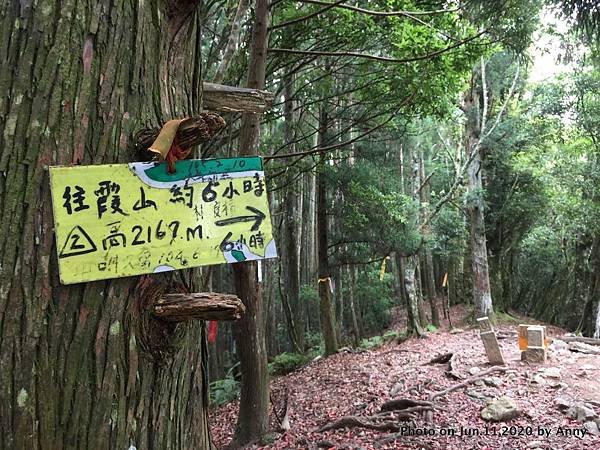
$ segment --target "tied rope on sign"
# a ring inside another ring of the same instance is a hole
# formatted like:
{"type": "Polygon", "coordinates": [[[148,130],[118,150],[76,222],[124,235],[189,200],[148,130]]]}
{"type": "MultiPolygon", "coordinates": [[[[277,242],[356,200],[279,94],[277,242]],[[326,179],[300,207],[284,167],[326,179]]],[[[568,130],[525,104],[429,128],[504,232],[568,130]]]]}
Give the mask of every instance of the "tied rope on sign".
{"type": "Polygon", "coordinates": [[[153,144],[150,146],[149,151],[159,154],[159,160],[167,162],[167,171],[171,174],[175,172],[175,161],[187,158],[191,151],[191,147],[187,149],[181,148],[177,141],[176,136],[179,126],[186,119],[174,119],[166,122],[163,126],[153,144]]]}
{"type": "Polygon", "coordinates": [[[140,160],[149,160],[157,156],[159,161],[166,161],[168,173],[174,173],[176,161],[188,158],[193,147],[209,140],[224,129],[227,125],[224,119],[215,113],[201,113],[200,116],[169,120],[160,128],[145,128],[138,131],[134,137],[135,146],[140,160]]]}

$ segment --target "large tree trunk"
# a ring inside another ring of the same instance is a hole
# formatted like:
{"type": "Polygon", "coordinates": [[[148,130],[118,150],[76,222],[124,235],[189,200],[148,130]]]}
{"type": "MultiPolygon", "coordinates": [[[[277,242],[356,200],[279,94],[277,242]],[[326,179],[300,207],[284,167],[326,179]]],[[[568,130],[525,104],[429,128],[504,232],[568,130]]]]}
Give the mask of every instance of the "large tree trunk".
{"type": "MultiPolygon", "coordinates": [[[[321,328],[325,344],[325,355],[330,355],[336,353],[338,349],[338,344],[336,336],[336,329],[334,321],[334,315],[330,293],[331,279],[331,275],[328,260],[328,230],[327,207],[327,194],[325,173],[325,163],[326,157],[325,152],[320,152],[320,157],[316,183],[317,197],[316,205],[317,227],[318,266],[321,328]]],[[[328,129],[328,116],[323,106],[320,111],[319,122],[319,146],[323,146],[326,142],[328,129]]]]}
{"type": "Polygon", "coordinates": [[[483,199],[481,175],[482,170],[481,163],[481,154],[478,150],[475,157],[468,170],[469,182],[468,188],[471,195],[469,207],[469,214],[471,229],[471,259],[473,279],[473,299],[476,311],[479,316],[490,316],[493,312],[488,267],[488,263],[484,216],[484,203],[483,199]]]}
{"type": "MultiPolygon", "coordinates": [[[[265,311],[261,301],[260,286],[258,282],[257,261],[233,264],[236,292],[246,307],[245,317],[234,326],[242,373],[239,414],[234,438],[231,444],[232,448],[251,442],[262,440],[268,431],[269,386],[265,337],[265,311]]],[[[263,90],[265,81],[266,58],[268,39],[269,13],[269,0],[255,0],[255,19],[252,36],[247,87],[263,90]]],[[[260,114],[246,113],[242,115],[239,144],[241,156],[254,155],[258,154],[258,145],[260,134],[260,114]]]]}
{"type": "Polygon", "coordinates": [[[477,87],[474,85],[465,97],[464,107],[467,117],[465,136],[465,151],[467,158],[472,154],[474,158],[468,168],[468,191],[469,197],[467,206],[470,222],[470,241],[472,277],[472,286],[473,300],[476,313],[479,317],[493,315],[492,299],[490,285],[484,215],[484,203],[482,178],[483,174],[481,145],[478,145],[480,128],[477,87]]]}
{"type": "MultiPolygon", "coordinates": [[[[94,164],[132,161],[134,157],[128,150],[129,136],[148,121],[155,125],[169,118],[198,114],[201,110],[200,30],[196,2],[186,2],[182,9],[168,8],[176,2],[60,2],[42,0],[35,2],[2,2],[0,13],[2,35],[0,79],[0,259],[0,449],[127,449],[130,445],[142,449],[210,449],[206,410],[207,392],[202,322],[176,326],[177,344],[167,353],[152,356],[141,349],[140,302],[137,288],[140,276],[66,286],[59,283],[48,172],[48,165],[94,164]]],[[[177,274],[145,277],[167,281],[177,274]]]]}

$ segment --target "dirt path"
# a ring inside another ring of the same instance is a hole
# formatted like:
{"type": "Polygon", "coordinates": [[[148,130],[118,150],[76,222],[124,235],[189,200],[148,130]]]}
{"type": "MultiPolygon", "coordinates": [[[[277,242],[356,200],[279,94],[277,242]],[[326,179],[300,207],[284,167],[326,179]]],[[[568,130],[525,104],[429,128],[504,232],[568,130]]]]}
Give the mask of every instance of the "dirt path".
{"type": "MultiPolygon", "coordinates": [[[[568,417],[555,406],[556,398],[597,402],[593,407],[600,414],[600,356],[581,355],[566,350],[553,352],[545,366],[531,365],[521,362],[515,337],[499,340],[508,364],[507,372],[493,374],[495,386],[489,386],[481,381],[440,397],[439,404],[444,410],[435,412],[431,423],[421,416],[412,422],[401,422],[402,434],[353,428],[324,432],[315,431],[325,424],[348,415],[364,417],[377,413],[384,402],[397,398],[426,399],[433,392],[442,390],[459,382],[445,375],[446,365],[424,365],[434,356],[451,351],[458,355],[457,371],[467,377],[478,368],[484,370],[488,368],[477,330],[465,330],[458,333],[442,331],[431,334],[425,339],[411,339],[400,344],[390,343],[378,349],[359,353],[341,353],[312,363],[296,372],[272,381],[272,388],[275,398],[281,398],[284,392],[289,392],[291,430],[284,434],[275,434],[272,445],[251,448],[280,449],[315,449],[319,448],[356,450],[385,449],[600,449],[600,438],[587,435],[581,438],[566,433],[581,433],[582,423],[568,417]],[[489,399],[507,396],[515,400],[522,413],[518,418],[502,423],[489,423],[480,418],[480,412],[489,399]],[[550,436],[538,436],[545,428],[550,436]]],[[[221,448],[231,440],[238,405],[234,402],[211,411],[212,434],[216,445],[221,448]]],[[[499,326],[498,331],[513,332],[515,326],[499,326]]],[[[561,330],[549,327],[549,336],[563,334],[561,330]]]]}

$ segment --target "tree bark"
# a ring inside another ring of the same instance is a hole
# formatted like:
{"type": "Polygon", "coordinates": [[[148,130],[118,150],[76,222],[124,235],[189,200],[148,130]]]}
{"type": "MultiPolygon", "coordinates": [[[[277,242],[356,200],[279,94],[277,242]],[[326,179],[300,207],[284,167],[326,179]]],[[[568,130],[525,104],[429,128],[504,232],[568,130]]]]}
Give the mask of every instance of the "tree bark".
{"type": "Polygon", "coordinates": [[[593,337],[599,339],[600,337],[600,302],[598,302],[597,305],[597,309],[595,325],[594,330],[593,337]]]}
{"type": "Polygon", "coordinates": [[[419,257],[415,254],[415,281],[416,295],[418,307],[419,317],[419,321],[422,326],[429,323],[424,302],[423,289],[423,276],[419,257]]]}
{"type": "Polygon", "coordinates": [[[406,258],[404,266],[404,276],[407,304],[407,333],[417,335],[419,336],[423,334],[423,330],[421,326],[421,322],[419,316],[419,301],[417,292],[415,272],[418,261],[417,255],[406,258]]]}
{"type": "Polygon", "coordinates": [[[473,302],[477,315],[481,317],[486,316],[491,317],[493,313],[492,301],[489,277],[489,270],[485,229],[483,188],[482,177],[483,173],[482,160],[482,150],[478,143],[480,131],[477,116],[479,108],[477,106],[478,98],[476,85],[472,87],[465,97],[464,109],[467,113],[465,136],[466,140],[465,145],[466,155],[476,152],[475,156],[468,169],[468,208],[470,224],[472,283],[473,302]]]}
{"type": "MultiPolygon", "coordinates": [[[[283,210],[284,214],[285,254],[284,272],[285,286],[285,294],[292,313],[292,320],[290,333],[292,337],[292,344],[304,351],[305,347],[304,337],[305,329],[305,324],[303,308],[299,300],[299,255],[298,236],[300,231],[299,216],[299,183],[294,180],[295,174],[290,173],[286,181],[287,185],[285,189],[283,210]]],[[[294,134],[294,109],[293,94],[294,78],[292,74],[288,74],[283,78],[284,88],[284,115],[285,119],[284,126],[285,140],[287,144],[289,153],[295,153],[294,134]]]]}
{"type": "Polygon", "coordinates": [[[239,0],[235,15],[232,21],[230,33],[228,39],[227,45],[224,52],[218,67],[213,81],[216,83],[222,83],[228,68],[237,48],[241,32],[241,26],[243,18],[247,11],[249,4],[249,0],[239,0]]]}
{"type": "MultiPolygon", "coordinates": [[[[404,277],[407,305],[407,333],[414,334],[419,336],[423,334],[422,326],[426,322],[426,318],[420,317],[425,315],[422,306],[422,298],[420,295],[420,280],[417,276],[417,271],[419,264],[419,259],[417,255],[412,255],[404,258],[404,277]]],[[[414,150],[410,149],[408,158],[411,162],[411,166],[409,184],[412,198],[414,202],[419,203],[419,198],[418,187],[420,186],[418,161],[414,156],[414,150]]]]}
{"type": "Polygon", "coordinates": [[[192,293],[190,294],[166,294],[154,305],[153,310],[154,315],[162,320],[174,322],[182,322],[190,320],[239,320],[245,312],[245,308],[238,297],[234,295],[214,293],[192,293]]]}
{"type": "MultiPolygon", "coordinates": [[[[268,431],[269,386],[265,337],[265,311],[262,303],[256,261],[233,264],[236,292],[246,307],[246,316],[234,325],[236,341],[239,351],[242,377],[241,381],[240,406],[235,434],[230,447],[235,448],[251,442],[262,440],[268,431]]],[[[248,74],[247,87],[255,89],[263,89],[265,81],[266,58],[268,39],[269,13],[269,0],[255,0],[255,19],[253,29],[248,74]]],[[[260,114],[246,113],[242,115],[240,134],[240,156],[257,155],[260,133],[260,114]]]]}
{"type": "Polygon", "coordinates": [[[267,91],[260,89],[241,88],[205,82],[203,83],[204,91],[204,108],[210,110],[220,112],[245,112],[258,113],[268,111],[272,106],[274,95],[267,91]]]}
{"type": "MultiPolygon", "coordinates": [[[[0,449],[126,449],[130,446],[146,449],[211,449],[207,419],[206,355],[202,323],[181,324],[172,329],[181,340],[167,359],[159,363],[140,348],[138,277],[133,277],[65,286],[59,283],[48,172],[49,165],[94,164],[132,161],[127,138],[145,123],[161,123],[168,119],[200,114],[202,105],[201,34],[196,2],[187,2],[183,11],[172,11],[170,2],[146,1],[143,7],[136,2],[59,2],[44,0],[33,2],[1,2],[0,11],[2,35],[0,79],[0,263],[0,449]]],[[[156,274],[145,279],[170,280],[174,275],[156,274]]]]}
{"type": "MultiPolygon", "coordinates": [[[[434,326],[439,327],[440,323],[439,313],[437,303],[437,295],[436,291],[432,252],[428,245],[424,245],[422,252],[422,268],[421,273],[425,292],[429,300],[431,315],[431,322],[434,326]]],[[[429,183],[422,180],[426,180],[425,171],[425,165],[422,151],[419,160],[419,181],[425,185],[420,186],[419,194],[423,212],[427,209],[423,206],[428,205],[430,200],[430,194],[429,183]]],[[[423,227],[423,233],[426,238],[431,234],[429,224],[423,227]]]]}
{"type": "MultiPolygon", "coordinates": [[[[326,153],[321,151],[316,183],[317,197],[316,204],[317,228],[318,268],[318,281],[320,301],[320,312],[321,328],[325,344],[325,355],[331,355],[337,352],[338,346],[334,316],[330,294],[331,278],[330,270],[328,260],[328,230],[327,207],[327,194],[325,172],[326,153]]],[[[321,106],[319,120],[319,145],[322,146],[326,143],[329,119],[324,107],[321,106]]]]}
{"type": "Polygon", "coordinates": [[[351,315],[352,324],[353,330],[353,339],[355,347],[358,347],[360,343],[361,335],[360,329],[356,312],[355,303],[354,291],[355,281],[355,268],[351,266],[348,266],[349,280],[349,304],[351,315]]]}

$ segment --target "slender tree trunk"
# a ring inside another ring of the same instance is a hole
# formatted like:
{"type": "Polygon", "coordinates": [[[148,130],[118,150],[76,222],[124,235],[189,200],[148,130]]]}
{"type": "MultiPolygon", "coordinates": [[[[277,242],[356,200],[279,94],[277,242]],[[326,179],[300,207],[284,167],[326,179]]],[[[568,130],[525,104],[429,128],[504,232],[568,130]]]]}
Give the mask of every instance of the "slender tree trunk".
{"type": "Polygon", "coordinates": [[[318,259],[317,248],[318,244],[317,235],[317,172],[311,172],[308,174],[309,190],[309,194],[307,202],[309,215],[307,222],[307,226],[309,233],[309,239],[307,239],[307,260],[308,264],[306,266],[308,276],[305,281],[312,284],[318,276],[318,259]]]}
{"type": "MultiPolygon", "coordinates": [[[[299,273],[298,236],[300,231],[299,216],[299,201],[300,196],[299,189],[300,183],[294,180],[295,174],[289,173],[285,190],[283,211],[284,215],[285,255],[284,273],[285,285],[284,293],[287,297],[287,302],[292,312],[292,317],[290,334],[293,340],[292,344],[303,352],[305,347],[304,338],[305,326],[303,306],[299,300],[299,273]]],[[[283,78],[284,88],[284,115],[285,119],[284,126],[285,139],[290,153],[295,153],[294,134],[294,109],[293,94],[294,78],[292,74],[288,74],[283,78]]]]}
{"type": "Polygon", "coordinates": [[[397,252],[395,253],[396,265],[396,271],[398,279],[399,287],[399,305],[408,305],[407,293],[406,293],[405,270],[405,265],[406,258],[402,256],[397,252]]]}
{"type": "MultiPolygon", "coordinates": [[[[400,252],[395,252],[396,271],[398,280],[399,290],[399,305],[406,305],[408,311],[409,302],[406,289],[405,274],[405,266],[406,258],[402,256],[400,252]]],[[[400,144],[399,153],[399,166],[400,188],[402,194],[405,194],[405,184],[403,152],[403,146],[400,144]]],[[[410,318],[408,321],[410,328],[410,318]]]]}
{"type": "Polygon", "coordinates": [[[593,315],[600,298],[600,237],[592,241],[591,245],[583,248],[580,252],[581,256],[577,259],[581,262],[574,267],[578,277],[581,277],[574,292],[576,301],[573,306],[574,309],[583,302],[584,306],[577,328],[585,335],[594,335],[597,330],[597,314],[593,315]],[[587,258],[582,255],[589,255],[587,258]],[[578,301],[580,299],[585,301],[578,301]]]}
{"type": "Polygon", "coordinates": [[[429,323],[427,315],[423,298],[423,279],[420,261],[420,258],[416,254],[415,273],[415,280],[416,294],[418,302],[419,321],[422,326],[429,323]]]}
{"type": "Polygon", "coordinates": [[[355,347],[358,347],[360,343],[361,335],[360,329],[356,312],[355,303],[354,291],[355,283],[355,271],[354,267],[348,266],[349,282],[349,304],[351,315],[352,324],[353,332],[353,339],[355,347]]]}
{"type": "Polygon", "coordinates": [[[334,271],[334,278],[336,281],[334,284],[335,302],[336,308],[335,306],[334,322],[337,326],[336,331],[337,340],[340,345],[343,341],[344,331],[344,326],[345,304],[343,293],[344,282],[342,274],[342,269],[338,265],[334,271]]]}
{"type": "MultiPolygon", "coordinates": [[[[171,10],[172,2],[148,0],[143,8],[136,2],[60,2],[41,0],[34,2],[1,2],[0,13],[2,40],[0,54],[0,200],[0,449],[126,449],[133,445],[141,449],[210,449],[207,415],[206,357],[202,322],[177,326],[178,344],[159,362],[141,348],[139,276],[66,286],[59,283],[47,166],[131,162],[135,156],[128,151],[129,136],[146,123],[197,114],[201,111],[200,25],[195,2],[187,2],[182,11],[171,10]]],[[[175,275],[152,275],[143,279],[168,281],[175,275]]]]}
{"type": "MultiPolygon", "coordinates": [[[[437,303],[437,295],[435,285],[433,258],[431,250],[428,245],[425,245],[421,253],[422,268],[421,273],[425,293],[429,301],[431,314],[431,321],[434,326],[439,327],[440,323],[439,313],[437,303]]],[[[422,151],[419,160],[419,181],[426,184],[420,187],[419,195],[423,214],[426,214],[427,208],[423,205],[428,205],[430,200],[430,193],[429,182],[425,183],[426,178],[425,171],[425,165],[422,151]]],[[[423,228],[423,235],[427,238],[431,233],[429,225],[423,228]]]]}
{"type": "MultiPolygon", "coordinates": [[[[326,156],[325,152],[320,152],[320,159],[316,182],[317,188],[316,214],[317,218],[318,266],[320,306],[320,313],[321,327],[325,343],[325,355],[330,355],[336,353],[338,349],[334,319],[334,315],[330,292],[331,275],[328,260],[328,229],[327,206],[327,195],[325,173],[325,168],[326,156]]],[[[329,118],[323,106],[321,107],[319,121],[319,146],[323,146],[326,142],[329,118]]]]}
{"type": "MultiPolygon", "coordinates": [[[[235,286],[237,294],[246,307],[246,315],[234,325],[236,341],[240,357],[240,365],[242,373],[239,414],[234,437],[230,446],[234,448],[255,441],[260,441],[267,434],[269,426],[268,414],[269,398],[269,385],[267,363],[267,354],[265,338],[265,310],[261,300],[260,286],[258,282],[257,263],[253,261],[233,264],[235,286]]],[[[247,88],[264,89],[269,19],[269,0],[255,0],[255,19],[253,28],[250,55],[247,88]]],[[[258,153],[258,145],[260,134],[260,115],[250,113],[242,114],[240,133],[240,156],[254,155],[258,153]]]]}
{"type": "MultiPolygon", "coordinates": [[[[404,258],[404,262],[402,265],[404,268],[404,277],[407,305],[407,332],[410,334],[423,335],[422,325],[425,323],[426,319],[422,305],[422,299],[420,295],[420,280],[417,275],[419,263],[419,259],[417,255],[412,255],[404,258]]],[[[408,157],[411,164],[409,183],[409,187],[413,201],[419,202],[419,196],[418,192],[419,184],[419,171],[418,162],[414,155],[414,151],[411,147],[408,157]]]]}
{"type": "Polygon", "coordinates": [[[228,68],[238,46],[241,30],[242,21],[248,9],[250,1],[248,0],[239,0],[235,15],[231,25],[231,29],[226,47],[216,72],[214,79],[213,78],[214,83],[222,83],[228,68]]]}
{"type": "Polygon", "coordinates": [[[406,259],[404,271],[405,286],[407,299],[407,334],[423,335],[423,331],[419,315],[419,301],[416,283],[418,282],[415,274],[418,263],[418,256],[411,256],[406,259]]]}
{"type": "Polygon", "coordinates": [[[600,338],[600,302],[598,302],[596,306],[597,306],[596,320],[595,323],[593,337],[596,338],[600,338]]]}

